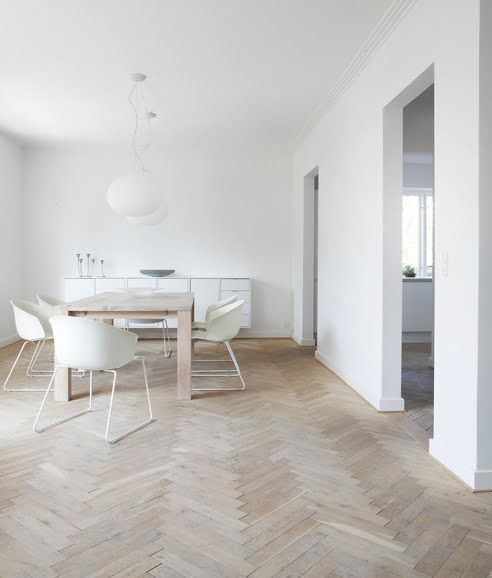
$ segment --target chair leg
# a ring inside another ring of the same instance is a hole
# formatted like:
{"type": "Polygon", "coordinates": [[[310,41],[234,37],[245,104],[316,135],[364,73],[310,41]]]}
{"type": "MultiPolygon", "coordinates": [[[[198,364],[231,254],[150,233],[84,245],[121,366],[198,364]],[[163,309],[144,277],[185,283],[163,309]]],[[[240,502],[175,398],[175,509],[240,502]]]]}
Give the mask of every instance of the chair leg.
{"type": "Polygon", "coordinates": [[[141,361],[143,370],[146,392],[149,415],[149,418],[145,421],[130,429],[125,431],[117,436],[112,438],[109,437],[109,433],[113,402],[114,398],[117,375],[117,371],[111,370],[108,372],[113,373],[113,380],[111,396],[105,436],[105,441],[110,444],[113,444],[125,437],[149,424],[153,421],[153,417],[150,398],[146,368],[145,361],[143,357],[136,356],[135,359],[141,361]]]}
{"type": "Polygon", "coordinates": [[[236,368],[237,372],[242,384],[242,386],[239,390],[243,390],[247,387],[244,381],[241,373],[240,368],[238,363],[231,345],[230,341],[226,341],[225,344],[227,348],[233,362],[236,368]]]}
{"type": "MultiPolygon", "coordinates": [[[[241,381],[241,387],[235,388],[200,388],[192,387],[192,391],[241,391],[245,389],[246,385],[244,381],[238,364],[231,345],[229,341],[226,341],[225,344],[229,353],[231,360],[235,367],[235,369],[230,369],[192,370],[192,376],[197,377],[238,377],[241,381]]],[[[229,360],[213,360],[223,362],[229,360]]],[[[209,361],[207,360],[196,360],[199,361],[209,361]]]]}
{"type": "Polygon", "coordinates": [[[15,368],[25,348],[29,342],[28,341],[24,341],[18,354],[15,360],[5,381],[3,387],[4,391],[14,391],[11,389],[6,387],[15,368]]]}
{"type": "Polygon", "coordinates": [[[33,432],[40,433],[50,428],[75,418],[92,411],[92,387],[93,389],[92,371],[90,371],[89,378],[89,404],[87,409],[56,421],[39,428],[37,426],[38,422],[47,399],[53,382],[55,377],[56,373],[62,366],[57,366],[54,370],[44,396],[33,426],[33,432]]]}
{"type": "Polygon", "coordinates": [[[38,370],[34,368],[39,358],[41,352],[47,340],[42,340],[37,342],[35,350],[32,356],[26,372],[27,377],[33,377],[47,375],[51,375],[53,370],[38,370]]]}
{"type": "Polygon", "coordinates": [[[168,324],[166,319],[163,319],[162,322],[163,336],[164,354],[167,359],[171,356],[172,352],[169,334],[168,324]]]}
{"type": "MultiPolygon", "coordinates": [[[[15,369],[26,346],[32,342],[28,341],[25,341],[22,346],[15,360],[5,381],[3,387],[4,391],[11,392],[44,392],[46,388],[7,388],[7,385],[15,369]]],[[[30,362],[30,366],[35,354],[39,348],[39,342],[37,342],[36,347],[30,362]]]]}
{"type": "Polygon", "coordinates": [[[31,369],[35,362],[39,353],[40,345],[41,341],[37,341],[35,345],[35,348],[32,355],[27,368],[26,371],[26,376],[31,377],[32,377],[31,370],[31,369]]]}

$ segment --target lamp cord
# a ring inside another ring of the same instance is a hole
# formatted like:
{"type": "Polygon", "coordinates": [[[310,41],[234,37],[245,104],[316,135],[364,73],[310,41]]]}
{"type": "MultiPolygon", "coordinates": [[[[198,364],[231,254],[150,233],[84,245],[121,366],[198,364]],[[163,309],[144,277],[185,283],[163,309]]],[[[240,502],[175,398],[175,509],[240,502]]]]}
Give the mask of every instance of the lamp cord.
{"type": "MultiPolygon", "coordinates": [[[[137,165],[144,175],[148,171],[145,167],[141,157],[142,154],[146,151],[150,144],[150,139],[140,152],[137,145],[137,135],[140,127],[139,116],[137,107],[138,93],[138,82],[134,82],[133,86],[131,89],[128,97],[128,101],[135,115],[135,122],[132,137],[132,147],[135,159],[137,165]],[[134,104],[133,97],[135,94],[135,102],[134,104]]],[[[142,100],[145,107],[145,100],[142,93],[142,100]]],[[[148,110],[145,112],[148,119],[148,110]]],[[[148,120],[150,130],[150,121],[148,120]]]]}
{"type": "Polygon", "coordinates": [[[147,129],[148,139],[146,144],[141,148],[140,154],[143,154],[149,147],[152,141],[151,118],[145,99],[145,93],[142,87],[141,90],[141,98],[144,110],[145,110],[145,118],[147,122],[147,129]]]}

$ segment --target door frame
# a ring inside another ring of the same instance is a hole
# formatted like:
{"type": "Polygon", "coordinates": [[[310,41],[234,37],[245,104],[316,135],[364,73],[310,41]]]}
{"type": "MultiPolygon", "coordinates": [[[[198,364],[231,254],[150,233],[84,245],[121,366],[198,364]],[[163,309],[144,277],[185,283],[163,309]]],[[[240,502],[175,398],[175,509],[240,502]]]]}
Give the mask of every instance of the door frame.
{"type": "Polygon", "coordinates": [[[402,338],[402,280],[401,276],[402,232],[401,220],[402,212],[403,166],[403,108],[434,83],[434,65],[432,64],[383,108],[383,256],[382,279],[382,363],[380,411],[404,411],[404,401],[401,396],[402,338]]]}
{"type": "MultiPolygon", "coordinates": [[[[301,338],[298,343],[304,346],[315,346],[315,342],[313,333],[314,329],[314,221],[314,197],[315,177],[319,175],[319,167],[317,165],[303,177],[303,241],[302,264],[302,308],[301,331],[301,338]]],[[[318,196],[319,194],[319,179],[318,181],[318,196]]]]}

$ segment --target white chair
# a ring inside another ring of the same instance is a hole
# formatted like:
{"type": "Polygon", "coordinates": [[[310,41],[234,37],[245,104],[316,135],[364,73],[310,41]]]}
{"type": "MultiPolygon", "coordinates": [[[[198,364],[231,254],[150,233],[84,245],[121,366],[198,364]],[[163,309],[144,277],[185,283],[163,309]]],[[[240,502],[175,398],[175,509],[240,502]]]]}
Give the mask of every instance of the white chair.
{"type": "Polygon", "coordinates": [[[38,301],[39,304],[42,305],[53,308],[57,308],[59,306],[63,305],[67,305],[67,302],[57,298],[45,295],[37,294],[36,297],[38,301]]]}
{"type": "Polygon", "coordinates": [[[3,387],[4,391],[15,392],[15,391],[28,392],[44,391],[45,388],[32,388],[28,387],[20,388],[8,388],[7,385],[18,363],[25,348],[29,344],[34,344],[35,347],[26,372],[27,377],[32,377],[50,375],[53,371],[35,369],[35,366],[45,342],[53,339],[51,327],[49,321],[50,312],[43,306],[24,300],[10,300],[13,309],[17,333],[24,341],[5,381],[3,387]]]}
{"type": "Polygon", "coordinates": [[[151,423],[153,418],[145,362],[143,357],[135,356],[137,338],[137,334],[89,319],[60,316],[50,320],[52,326],[57,356],[57,363],[43,399],[32,430],[38,433],[92,411],[92,394],[93,372],[98,370],[108,372],[113,374],[112,388],[105,435],[105,441],[112,444],[151,423]],[[142,364],[148,407],[148,419],[113,438],[109,437],[110,424],[118,369],[130,363],[135,360],[139,360],[142,364]],[[89,403],[87,409],[38,428],[38,422],[49,394],[50,389],[57,372],[61,368],[82,368],[89,372],[89,403]]]}
{"type": "MultiPolygon", "coordinates": [[[[47,309],[49,316],[58,314],[58,307],[68,305],[67,302],[58,298],[42,294],[36,294],[36,297],[39,304],[47,309]]],[[[54,358],[54,345],[52,344],[50,355],[50,359],[53,360],[54,358]]]]}
{"type": "MultiPolygon", "coordinates": [[[[171,344],[169,334],[169,330],[168,326],[167,319],[146,319],[125,319],[125,329],[129,330],[129,323],[132,322],[145,325],[161,324],[163,333],[163,341],[164,355],[167,359],[171,356],[172,352],[171,344]]],[[[141,293],[146,291],[155,292],[159,292],[163,293],[166,292],[162,290],[128,289],[118,289],[117,292],[132,292],[141,293]]]]}
{"type": "Polygon", "coordinates": [[[207,322],[211,313],[216,310],[227,305],[236,301],[237,299],[237,295],[232,295],[234,296],[227,297],[214,304],[211,304],[207,309],[204,322],[192,322],[192,329],[198,329],[205,330],[206,328],[207,322]]]}
{"type": "Polygon", "coordinates": [[[240,300],[226,305],[212,311],[208,317],[205,329],[196,329],[192,330],[192,340],[224,343],[230,355],[231,360],[194,360],[197,362],[232,362],[234,365],[234,369],[228,369],[192,370],[192,375],[196,377],[239,377],[242,385],[237,388],[196,388],[192,387],[192,391],[224,391],[243,390],[247,387],[244,381],[230,342],[239,333],[241,318],[241,311],[244,301],[240,300]]]}

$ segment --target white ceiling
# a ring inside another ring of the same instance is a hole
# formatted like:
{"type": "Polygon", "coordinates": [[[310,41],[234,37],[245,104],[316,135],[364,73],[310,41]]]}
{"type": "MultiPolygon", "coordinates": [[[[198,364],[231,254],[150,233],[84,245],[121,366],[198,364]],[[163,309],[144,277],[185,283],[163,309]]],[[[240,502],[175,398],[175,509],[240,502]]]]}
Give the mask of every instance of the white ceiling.
{"type": "Polygon", "coordinates": [[[148,75],[147,89],[153,107],[159,116],[154,125],[154,138],[166,144],[249,142],[261,139],[291,140],[317,107],[389,6],[392,0],[0,0],[0,129],[27,141],[58,142],[128,141],[132,118],[126,98],[130,85],[128,74],[137,70],[148,75]]]}

